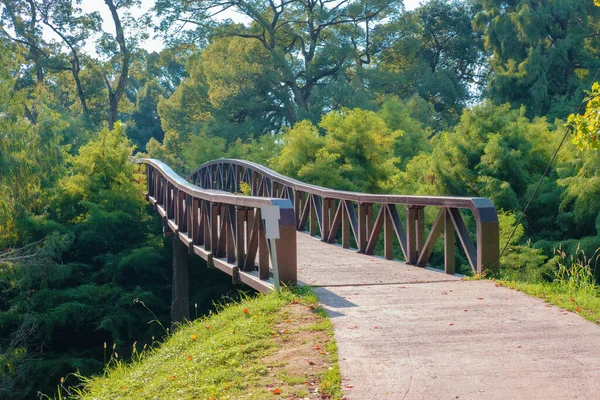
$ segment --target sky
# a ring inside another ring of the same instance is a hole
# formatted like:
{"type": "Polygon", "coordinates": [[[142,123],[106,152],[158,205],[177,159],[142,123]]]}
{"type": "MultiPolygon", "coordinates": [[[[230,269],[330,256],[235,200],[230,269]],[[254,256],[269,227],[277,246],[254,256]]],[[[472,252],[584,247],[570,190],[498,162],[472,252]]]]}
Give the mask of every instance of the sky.
{"type": "MultiPolygon", "coordinates": [[[[100,11],[103,21],[103,31],[114,33],[115,29],[108,8],[103,1],[93,0],[83,0],[80,6],[84,12],[100,11]]],[[[161,40],[152,38],[154,32],[150,32],[150,38],[143,43],[141,47],[142,47],[149,51],[159,51],[164,47],[161,40]]],[[[141,0],[141,7],[132,11],[133,17],[139,17],[149,10],[154,5],[155,1],[153,0],[141,0]]],[[[417,7],[421,3],[427,2],[427,0],[404,0],[404,5],[406,10],[411,10],[417,7]]],[[[90,53],[95,53],[93,40],[86,47],[86,51],[90,53]]]]}

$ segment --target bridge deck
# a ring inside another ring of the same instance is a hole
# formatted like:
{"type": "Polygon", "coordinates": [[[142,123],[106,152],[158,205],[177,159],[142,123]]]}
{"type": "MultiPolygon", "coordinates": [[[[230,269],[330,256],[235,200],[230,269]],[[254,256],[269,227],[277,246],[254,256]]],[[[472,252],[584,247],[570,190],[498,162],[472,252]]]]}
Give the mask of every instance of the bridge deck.
{"type": "Polygon", "coordinates": [[[349,399],[573,399],[597,399],[600,389],[600,348],[597,344],[600,328],[577,315],[546,304],[542,301],[503,287],[497,287],[491,281],[467,281],[441,273],[360,254],[322,243],[303,234],[298,234],[298,276],[300,281],[317,287],[316,292],[332,319],[338,346],[344,391],[349,399]]]}

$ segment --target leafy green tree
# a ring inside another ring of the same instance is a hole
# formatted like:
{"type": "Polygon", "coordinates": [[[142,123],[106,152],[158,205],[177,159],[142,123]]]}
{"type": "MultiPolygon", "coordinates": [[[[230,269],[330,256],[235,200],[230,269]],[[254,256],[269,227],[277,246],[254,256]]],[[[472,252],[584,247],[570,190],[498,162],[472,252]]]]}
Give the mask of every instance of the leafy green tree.
{"type": "Polygon", "coordinates": [[[471,22],[477,10],[471,3],[455,0],[432,0],[411,11],[405,12],[381,28],[379,33],[382,48],[380,67],[370,73],[374,90],[407,98],[416,93],[425,100],[433,104],[439,120],[432,126],[437,130],[456,123],[463,108],[473,100],[478,98],[486,81],[485,54],[482,34],[473,30],[471,22]]]}
{"type": "Polygon", "coordinates": [[[344,109],[339,112],[333,112],[323,117],[319,125],[325,132],[324,136],[320,136],[317,128],[308,121],[302,121],[286,132],[283,137],[284,145],[279,155],[273,159],[272,166],[280,172],[288,176],[296,177],[309,183],[340,189],[377,193],[388,192],[397,181],[399,159],[393,155],[395,142],[402,132],[390,130],[383,119],[373,112],[359,109],[350,110],[344,109]]]}
{"type": "Polygon", "coordinates": [[[556,117],[565,118],[578,104],[585,88],[589,86],[591,77],[600,65],[596,55],[600,44],[597,32],[600,19],[600,11],[591,0],[479,0],[482,10],[474,22],[485,35],[485,47],[491,52],[490,65],[492,72],[488,88],[489,97],[498,105],[509,101],[515,108],[525,104],[529,117],[547,115],[550,120],[556,117]]]}
{"type": "Polygon", "coordinates": [[[64,166],[61,145],[63,132],[68,128],[68,122],[61,119],[60,115],[53,111],[49,102],[54,100],[41,86],[34,92],[21,90],[13,91],[18,81],[12,74],[13,69],[18,69],[19,60],[11,59],[11,54],[2,52],[0,56],[0,92],[12,95],[0,96],[0,167],[0,249],[18,244],[19,236],[17,221],[28,213],[43,211],[48,200],[47,194],[44,190],[54,185],[61,174],[64,166]],[[34,95],[33,103],[40,107],[36,114],[37,125],[30,123],[25,117],[27,105],[34,95]]]}
{"type": "Polygon", "coordinates": [[[80,75],[83,64],[81,58],[84,57],[83,52],[83,48],[90,36],[96,33],[100,30],[100,17],[98,12],[85,14],[80,8],[74,6],[72,0],[57,0],[59,1],[43,2],[35,6],[39,9],[43,24],[52,30],[61,40],[61,44],[67,49],[68,53],[60,53],[56,57],[54,63],[57,68],[70,71],[76,86],[77,95],[85,118],[89,118],[88,100],[81,79],[80,75]]]}
{"type": "MultiPolygon", "coordinates": [[[[102,347],[104,342],[129,347],[134,340],[149,343],[151,335],[162,335],[159,326],[146,326],[149,316],[146,310],[133,302],[140,299],[160,317],[168,317],[170,269],[166,268],[168,251],[158,233],[161,225],[159,218],[148,215],[143,195],[143,177],[129,161],[133,148],[119,123],[112,130],[104,129],[97,137],[80,148],[77,155],[69,158],[69,173],[60,180],[48,209],[36,215],[28,215],[17,222],[24,241],[41,243],[30,257],[0,257],[0,338],[11,338],[25,321],[35,331],[26,348],[27,380],[17,382],[17,388],[24,395],[13,398],[26,398],[37,390],[49,392],[55,388],[59,378],[78,369],[83,375],[98,372],[102,367],[102,347]]],[[[128,350],[123,347],[119,353],[127,356],[128,350]]]]}
{"type": "Polygon", "coordinates": [[[111,58],[107,64],[111,67],[108,71],[106,67],[103,70],[103,76],[108,94],[109,105],[108,110],[108,125],[109,129],[113,129],[118,119],[119,105],[127,87],[131,60],[131,44],[128,44],[125,35],[125,31],[121,21],[121,16],[119,12],[122,8],[132,7],[140,4],[140,0],[128,0],[116,2],[112,0],[104,0],[110,12],[115,28],[115,33],[114,37],[105,33],[103,38],[105,43],[109,45],[109,51],[116,46],[119,50],[111,58]]]}
{"type": "Polygon", "coordinates": [[[31,63],[27,66],[34,71],[36,82],[40,84],[45,82],[45,66],[50,56],[49,44],[42,37],[42,30],[38,8],[36,2],[32,0],[2,0],[0,3],[0,32],[3,37],[21,45],[25,46],[28,51],[27,60],[31,63]]]}
{"type": "MultiPolygon", "coordinates": [[[[399,2],[395,0],[375,0],[342,2],[334,6],[330,2],[307,1],[283,1],[250,3],[236,0],[222,1],[207,0],[187,1],[161,1],[156,1],[155,10],[162,19],[160,28],[167,36],[179,41],[190,41],[210,35],[217,37],[238,37],[249,43],[258,43],[269,56],[268,61],[277,75],[278,87],[283,87],[292,94],[285,103],[287,124],[309,117],[308,113],[311,105],[313,92],[317,86],[345,78],[343,73],[356,59],[361,63],[370,63],[374,48],[370,39],[372,31],[377,24],[399,10],[399,2]],[[236,24],[229,20],[217,23],[211,18],[226,10],[233,11],[251,20],[249,24],[236,24]],[[176,35],[172,32],[183,32],[180,28],[182,24],[195,25],[198,29],[176,35]]],[[[316,121],[319,116],[312,116],[316,121]]]]}
{"type": "MultiPolygon", "coordinates": [[[[525,109],[511,110],[508,105],[495,107],[487,102],[464,112],[459,123],[453,131],[445,132],[432,141],[433,151],[424,164],[421,159],[415,160],[423,174],[421,184],[431,186],[428,193],[442,195],[490,197],[498,208],[506,210],[514,210],[520,208],[520,203],[529,187],[541,175],[551,155],[547,143],[556,142],[558,134],[552,133],[551,127],[544,118],[529,120],[525,115],[525,109]]],[[[412,160],[407,167],[407,171],[415,171],[412,160]]]]}
{"type": "Polygon", "coordinates": [[[159,83],[156,78],[147,82],[143,88],[136,93],[136,103],[130,117],[133,124],[127,126],[127,135],[140,151],[145,151],[146,143],[152,138],[158,141],[162,141],[164,137],[164,132],[161,125],[161,121],[158,112],[158,103],[162,97],[166,94],[165,90],[159,83]]]}
{"type": "Polygon", "coordinates": [[[431,147],[428,139],[432,134],[432,130],[428,127],[424,127],[420,121],[413,117],[415,114],[414,109],[410,106],[419,101],[416,97],[405,103],[397,97],[390,97],[383,103],[379,114],[385,122],[388,128],[394,131],[400,131],[404,133],[396,139],[394,154],[400,158],[400,168],[403,169],[410,160],[422,152],[431,152],[431,147]]]}
{"type": "Polygon", "coordinates": [[[594,82],[592,89],[589,95],[585,111],[583,115],[577,115],[573,114],[569,116],[568,123],[574,127],[575,136],[572,142],[581,150],[596,150],[600,149],[600,83],[594,82]]]}
{"type": "Polygon", "coordinates": [[[600,178],[598,174],[600,167],[600,162],[596,151],[580,151],[574,144],[568,143],[559,156],[558,169],[559,178],[556,182],[559,187],[565,189],[560,198],[560,212],[557,217],[564,236],[571,238],[582,238],[588,236],[600,236],[600,206],[597,200],[600,193],[600,178]]]}

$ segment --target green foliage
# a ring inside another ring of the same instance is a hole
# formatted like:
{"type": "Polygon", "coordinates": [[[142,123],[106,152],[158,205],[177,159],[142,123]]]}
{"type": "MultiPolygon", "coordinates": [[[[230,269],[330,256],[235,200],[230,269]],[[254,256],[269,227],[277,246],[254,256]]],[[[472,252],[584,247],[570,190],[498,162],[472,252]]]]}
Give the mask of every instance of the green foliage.
{"type": "Polygon", "coordinates": [[[198,37],[208,41],[201,63],[203,79],[196,80],[202,85],[207,84],[217,126],[225,125],[224,130],[235,132],[245,140],[250,134],[259,135],[269,131],[273,133],[304,119],[317,123],[323,113],[344,107],[373,106],[372,95],[366,91],[363,65],[370,64],[382,47],[380,43],[374,43],[372,33],[386,19],[396,15],[400,9],[398,0],[375,0],[346,2],[332,8],[324,3],[313,5],[301,1],[243,4],[236,1],[219,2],[212,0],[203,0],[193,4],[185,1],[157,1],[154,9],[162,19],[159,28],[171,43],[199,42],[198,37]],[[246,23],[235,23],[231,20],[211,21],[211,16],[224,10],[233,11],[248,18],[246,23]],[[183,24],[197,29],[177,29],[183,24]]]}
{"type": "Polygon", "coordinates": [[[86,399],[98,398],[102,399],[115,397],[129,399],[152,397],[157,393],[166,398],[208,398],[220,396],[224,393],[234,398],[270,398],[273,394],[272,379],[281,382],[282,397],[291,396],[306,380],[306,376],[285,375],[285,365],[289,362],[286,354],[299,352],[303,340],[325,337],[324,341],[310,344],[311,348],[317,344],[323,347],[325,354],[317,354],[321,363],[331,366],[324,371],[315,371],[314,380],[320,383],[319,393],[336,400],[341,398],[341,379],[337,365],[336,346],[333,337],[333,328],[325,313],[318,313],[310,318],[304,317],[303,321],[310,320],[312,324],[296,320],[295,315],[290,316],[290,303],[315,306],[317,302],[315,294],[296,295],[284,290],[281,295],[260,296],[220,305],[218,313],[191,323],[184,324],[159,347],[149,349],[135,362],[128,364],[115,359],[102,377],[83,378],[83,388],[68,388],[67,392],[75,398],[86,399]],[[269,368],[265,363],[268,358],[276,358],[283,372],[276,372],[280,368],[269,368]],[[283,333],[276,327],[284,321],[290,329],[283,333]],[[279,340],[285,340],[286,345],[283,349],[279,340]]]}
{"type": "Polygon", "coordinates": [[[596,150],[600,149],[600,140],[599,136],[600,132],[600,83],[594,82],[591,91],[587,100],[587,105],[583,115],[570,115],[568,119],[568,124],[573,126],[575,134],[573,142],[580,150],[596,150]]]}
{"type": "MultiPolygon", "coordinates": [[[[28,213],[43,210],[47,197],[43,189],[52,186],[61,175],[63,167],[63,150],[61,146],[62,133],[68,128],[68,122],[61,120],[60,115],[51,108],[52,98],[42,87],[27,96],[23,91],[0,97],[0,164],[0,249],[17,244],[20,234],[17,230],[17,220],[28,213]],[[39,108],[35,125],[23,117],[29,106],[39,108]]],[[[3,53],[0,57],[0,92],[9,94],[17,83],[10,73],[11,60],[7,59],[7,54],[3,53]]]]}
{"type": "Polygon", "coordinates": [[[596,56],[600,43],[595,35],[600,19],[600,10],[589,0],[554,0],[541,2],[525,0],[510,1],[504,0],[481,0],[482,10],[477,16],[474,22],[480,31],[485,34],[485,45],[492,55],[489,62],[492,72],[488,87],[489,96],[497,104],[509,102],[516,107],[524,104],[527,108],[528,116],[548,115],[548,119],[552,121],[555,117],[564,118],[574,110],[581,98],[584,89],[591,84],[590,80],[594,72],[600,65],[596,56]]]}
{"type": "Polygon", "coordinates": [[[524,245],[520,244],[524,234],[524,229],[522,225],[518,225],[515,230],[517,217],[514,213],[499,211],[498,215],[500,230],[500,247],[501,251],[507,248],[500,261],[503,279],[533,282],[538,282],[547,278],[547,271],[541,268],[547,258],[540,249],[532,248],[529,243],[524,245]]]}
{"type": "Polygon", "coordinates": [[[395,139],[395,154],[400,160],[400,167],[402,170],[411,159],[422,152],[431,152],[431,146],[427,139],[432,135],[431,128],[424,126],[423,123],[414,117],[413,105],[423,99],[421,99],[416,96],[405,102],[396,97],[389,98],[383,103],[379,114],[386,124],[388,128],[394,131],[400,131],[404,133],[395,139]]]}
{"type": "MultiPolygon", "coordinates": [[[[96,138],[80,148],[79,154],[69,158],[69,174],[59,181],[50,210],[45,215],[28,217],[18,221],[23,231],[34,239],[52,232],[41,241],[18,250],[10,251],[0,258],[0,336],[14,341],[21,325],[27,321],[33,332],[21,347],[27,349],[27,356],[21,360],[28,372],[28,379],[17,378],[14,398],[26,397],[36,390],[49,391],[60,377],[77,369],[88,375],[102,367],[99,350],[103,342],[122,344],[135,339],[149,341],[151,334],[160,335],[159,331],[144,324],[149,319],[146,311],[134,305],[133,299],[141,299],[163,318],[168,315],[170,291],[168,285],[170,276],[169,269],[164,267],[168,259],[162,240],[155,235],[160,231],[160,222],[146,214],[139,174],[129,160],[133,147],[124,134],[121,126],[117,125],[115,130],[103,130],[96,138]],[[39,343],[43,343],[44,357],[37,357],[39,343]]],[[[13,373],[8,380],[16,381],[13,373]]]]}
{"type": "MultiPolygon", "coordinates": [[[[406,167],[406,171],[415,171],[418,165],[423,176],[421,186],[431,186],[428,190],[417,188],[417,192],[425,192],[441,195],[476,196],[491,198],[498,208],[508,210],[516,209],[528,188],[542,173],[550,156],[547,143],[555,141],[558,135],[551,131],[551,127],[543,118],[530,120],[525,117],[525,110],[511,110],[507,105],[496,107],[487,102],[464,112],[459,123],[453,131],[443,133],[432,140],[433,151],[426,159],[414,158],[406,167]]],[[[400,189],[414,185],[416,177],[400,184],[400,189]]]]}
{"type": "Polygon", "coordinates": [[[381,55],[381,66],[371,72],[374,89],[383,93],[399,95],[405,99],[417,94],[432,104],[436,121],[429,125],[437,131],[453,125],[457,122],[463,108],[473,99],[477,98],[486,82],[485,59],[482,34],[473,30],[472,21],[477,9],[469,2],[450,0],[430,0],[414,10],[403,13],[398,19],[394,20],[382,27],[380,33],[384,50],[381,55]]]}
{"type": "Polygon", "coordinates": [[[281,173],[312,183],[339,189],[373,192],[379,193],[389,191],[397,181],[398,171],[397,165],[399,161],[394,155],[395,140],[403,133],[390,130],[383,119],[373,112],[357,109],[331,113],[323,117],[319,125],[325,132],[324,136],[320,136],[316,127],[306,120],[298,124],[284,134],[284,146],[280,154],[273,159],[272,166],[281,173]]]}
{"type": "Polygon", "coordinates": [[[600,179],[598,172],[600,165],[600,160],[595,151],[579,151],[572,143],[567,143],[560,157],[558,167],[559,178],[555,183],[564,190],[560,198],[559,214],[557,219],[563,232],[569,232],[574,237],[580,237],[596,235],[600,235],[596,227],[596,220],[600,212],[600,205],[597,200],[600,195],[600,179]]]}

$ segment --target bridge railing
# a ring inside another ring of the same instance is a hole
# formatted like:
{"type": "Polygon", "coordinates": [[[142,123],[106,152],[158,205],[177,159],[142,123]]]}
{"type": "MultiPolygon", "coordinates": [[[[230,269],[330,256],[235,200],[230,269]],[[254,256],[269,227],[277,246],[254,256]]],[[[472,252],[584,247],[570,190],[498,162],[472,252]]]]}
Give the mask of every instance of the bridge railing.
{"type": "Polygon", "coordinates": [[[174,233],[189,249],[190,253],[194,253],[205,259],[211,267],[215,267],[231,275],[236,282],[244,283],[263,292],[270,291],[273,287],[271,274],[269,245],[265,233],[264,221],[261,217],[261,207],[277,205],[280,210],[279,230],[280,238],[276,240],[277,254],[280,281],[287,284],[295,283],[297,279],[296,232],[293,205],[289,200],[249,196],[241,196],[218,190],[207,190],[186,181],[165,164],[160,161],[151,159],[140,159],[139,163],[145,164],[146,170],[148,200],[152,203],[163,218],[165,229],[174,233]]]}
{"type": "Polygon", "coordinates": [[[258,164],[241,160],[221,159],[205,163],[189,175],[188,180],[204,188],[238,192],[242,182],[249,185],[252,196],[289,199],[293,206],[293,212],[297,223],[296,228],[301,231],[308,229],[311,236],[316,236],[318,228],[322,241],[330,243],[340,242],[345,249],[350,247],[351,232],[359,252],[367,254],[374,254],[376,244],[383,234],[383,254],[388,259],[393,259],[393,242],[396,237],[407,264],[426,266],[431,256],[437,239],[444,233],[444,265],[446,273],[455,274],[455,236],[459,237],[459,242],[473,271],[479,273],[490,270],[496,270],[499,266],[499,227],[496,209],[490,200],[485,198],[385,195],[369,194],[334,190],[308,184],[286,177],[258,164]],[[471,236],[461,214],[460,209],[470,210],[474,216],[477,231],[471,236]],[[437,216],[427,233],[425,227],[425,207],[440,207],[437,216]]]}

